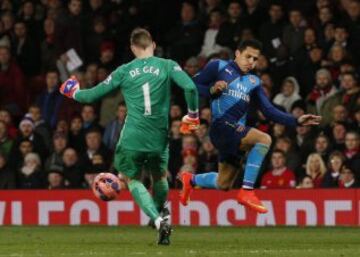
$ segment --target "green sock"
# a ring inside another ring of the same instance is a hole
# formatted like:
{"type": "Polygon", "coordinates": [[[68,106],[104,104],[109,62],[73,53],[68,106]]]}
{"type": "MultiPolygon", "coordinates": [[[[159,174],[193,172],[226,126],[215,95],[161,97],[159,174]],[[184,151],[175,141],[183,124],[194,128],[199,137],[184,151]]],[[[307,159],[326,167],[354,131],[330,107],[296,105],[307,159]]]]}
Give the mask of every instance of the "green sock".
{"type": "Polygon", "coordinates": [[[164,178],[154,182],[153,187],[153,196],[155,205],[158,211],[160,212],[164,206],[164,204],[167,199],[169,188],[168,181],[165,179],[167,178],[164,178]]]}
{"type": "Polygon", "coordinates": [[[153,200],[150,194],[145,187],[140,181],[136,180],[131,180],[128,184],[129,189],[135,201],[144,212],[147,216],[148,216],[153,220],[155,220],[158,216],[159,218],[159,213],[156,208],[153,200]]]}

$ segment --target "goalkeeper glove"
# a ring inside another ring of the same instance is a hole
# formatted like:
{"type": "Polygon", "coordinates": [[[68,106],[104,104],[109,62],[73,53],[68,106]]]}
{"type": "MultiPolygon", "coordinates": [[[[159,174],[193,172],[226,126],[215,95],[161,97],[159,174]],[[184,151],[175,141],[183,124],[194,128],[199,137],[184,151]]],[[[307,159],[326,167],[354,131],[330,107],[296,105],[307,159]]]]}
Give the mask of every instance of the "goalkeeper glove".
{"type": "Polygon", "coordinates": [[[198,112],[189,112],[189,114],[185,115],[182,119],[181,125],[180,128],[180,133],[185,134],[190,134],[199,128],[200,124],[200,120],[198,116],[198,112]]]}
{"type": "Polygon", "coordinates": [[[69,98],[73,99],[75,94],[80,88],[79,82],[75,76],[72,76],[62,84],[60,88],[60,93],[64,95],[69,98]]]}

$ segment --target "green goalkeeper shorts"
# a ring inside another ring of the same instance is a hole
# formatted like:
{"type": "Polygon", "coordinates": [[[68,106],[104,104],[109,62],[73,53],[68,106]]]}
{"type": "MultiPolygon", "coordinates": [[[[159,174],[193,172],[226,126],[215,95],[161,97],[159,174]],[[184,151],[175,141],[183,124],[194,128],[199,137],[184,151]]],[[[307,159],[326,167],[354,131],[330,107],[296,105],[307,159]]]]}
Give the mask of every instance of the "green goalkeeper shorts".
{"type": "Polygon", "coordinates": [[[169,152],[167,147],[163,152],[144,152],[124,149],[121,145],[118,145],[115,152],[115,156],[114,165],[117,170],[122,173],[130,179],[139,178],[143,170],[149,172],[153,175],[162,175],[166,173],[168,169],[168,164],[169,152]]]}

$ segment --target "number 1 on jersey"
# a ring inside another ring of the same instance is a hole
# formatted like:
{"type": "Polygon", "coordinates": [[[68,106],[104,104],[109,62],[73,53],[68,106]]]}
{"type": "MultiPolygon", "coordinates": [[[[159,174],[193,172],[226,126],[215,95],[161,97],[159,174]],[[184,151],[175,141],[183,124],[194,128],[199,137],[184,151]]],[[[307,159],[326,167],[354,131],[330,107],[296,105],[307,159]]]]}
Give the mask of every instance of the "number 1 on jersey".
{"type": "Polygon", "coordinates": [[[151,115],[151,106],[150,91],[150,87],[149,83],[145,83],[142,87],[144,96],[144,106],[145,108],[144,115],[151,115]]]}

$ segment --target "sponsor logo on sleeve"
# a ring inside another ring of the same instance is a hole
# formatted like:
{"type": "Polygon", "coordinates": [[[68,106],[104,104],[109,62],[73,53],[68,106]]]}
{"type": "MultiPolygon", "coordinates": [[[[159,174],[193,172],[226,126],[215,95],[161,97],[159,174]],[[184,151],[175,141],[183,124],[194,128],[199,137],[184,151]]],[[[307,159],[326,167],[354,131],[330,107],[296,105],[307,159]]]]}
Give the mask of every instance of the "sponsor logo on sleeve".
{"type": "Polygon", "coordinates": [[[112,78],[111,74],[105,79],[104,84],[108,85],[111,81],[112,79],[112,78]]]}
{"type": "Polygon", "coordinates": [[[256,80],[255,76],[251,75],[249,76],[249,80],[252,84],[256,84],[256,80]]]}
{"type": "Polygon", "coordinates": [[[178,65],[176,66],[174,66],[174,71],[182,71],[182,68],[178,65]]]}

